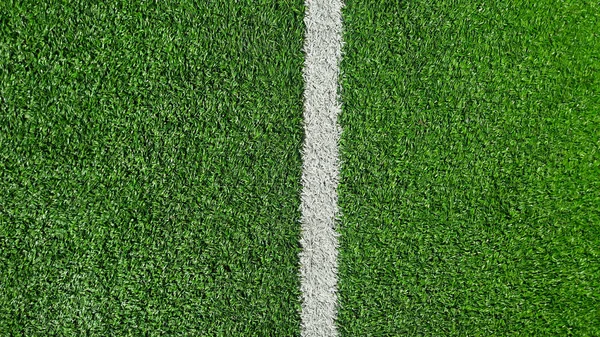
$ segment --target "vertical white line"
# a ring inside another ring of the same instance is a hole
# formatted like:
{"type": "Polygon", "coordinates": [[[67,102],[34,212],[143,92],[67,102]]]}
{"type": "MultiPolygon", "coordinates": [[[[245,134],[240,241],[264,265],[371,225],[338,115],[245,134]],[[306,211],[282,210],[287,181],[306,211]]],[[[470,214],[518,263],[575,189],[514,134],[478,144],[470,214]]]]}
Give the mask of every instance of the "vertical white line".
{"type": "Polygon", "coordinates": [[[338,235],[335,230],[335,221],[338,210],[337,205],[337,188],[339,177],[338,143],[341,131],[337,119],[341,107],[338,98],[338,82],[342,43],[342,25],[341,10],[343,5],[341,0],[305,0],[306,10],[304,21],[306,28],[304,48],[305,55],[304,74],[305,85],[304,100],[304,118],[305,138],[303,146],[303,161],[301,205],[301,221],[302,229],[300,261],[301,293],[302,292],[301,331],[302,337],[333,337],[338,336],[336,325],[337,305],[337,277],[338,235]]]}

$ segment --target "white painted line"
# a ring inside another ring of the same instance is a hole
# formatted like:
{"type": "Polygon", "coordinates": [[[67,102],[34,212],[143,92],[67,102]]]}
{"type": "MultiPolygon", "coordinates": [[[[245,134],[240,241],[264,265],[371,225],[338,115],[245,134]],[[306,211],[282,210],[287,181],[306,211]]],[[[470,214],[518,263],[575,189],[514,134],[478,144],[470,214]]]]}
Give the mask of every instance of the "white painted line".
{"type": "Polygon", "coordinates": [[[337,188],[339,177],[338,143],[341,130],[336,120],[341,108],[338,98],[338,82],[342,43],[342,25],[341,10],[343,5],[341,0],[305,0],[306,10],[304,21],[306,28],[304,48],[305,55],[304,74],[305,85],[304,100],[304,118],[305,138],[303,148],[303,161],[301,205],[301,221],[302,229],[300,261],[301,293],[302,291],[301,332],[302,337],[335,337],[339,334],[336,327],[337,305],[337,279],[338,235],[335,230],[335,222],[338,210],[337,205],[337,188]]]}

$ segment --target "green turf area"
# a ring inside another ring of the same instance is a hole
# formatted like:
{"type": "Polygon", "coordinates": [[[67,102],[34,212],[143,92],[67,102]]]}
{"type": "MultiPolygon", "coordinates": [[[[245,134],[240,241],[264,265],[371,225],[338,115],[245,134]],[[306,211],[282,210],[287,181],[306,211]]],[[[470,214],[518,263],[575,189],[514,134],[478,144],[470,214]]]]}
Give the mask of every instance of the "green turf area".
{"type": "Polygon", "coordinates": [[[342,336],[600,336],[600,4],[596,1],[394,1],[364,2],[352,0],[344,7],[345,33],[344,59],[342,63],[342,176],[339,190],[341,212],[340,311],[339,322],[342,336]]]}
{"type": "Polygon", "coordinates": [[[290,336],[299,334],[299,282],[297,278],[302,127],[303,1],[73,1],[9,1],[0,1],[0,335],[55,336],[290,336]]]}

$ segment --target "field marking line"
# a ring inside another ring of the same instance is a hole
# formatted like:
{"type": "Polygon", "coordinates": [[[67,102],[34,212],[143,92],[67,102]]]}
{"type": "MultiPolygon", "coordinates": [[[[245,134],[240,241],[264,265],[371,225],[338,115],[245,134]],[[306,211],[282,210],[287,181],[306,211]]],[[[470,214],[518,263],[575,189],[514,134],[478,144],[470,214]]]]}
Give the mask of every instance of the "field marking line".
{"type": "Polygon", "coordinates": [[[304,20],[306,29],[304,45],[305,60],[303,74],[305,83],[304,96],[304,131],[302,184],[301,201],[301,235],[300,272],[302,305],[301,310],[301,337],[337,337],[338,333],[336,325],[337,305],[338,234],[335,230],[336,218],[338,212],[337,199],[337,189],[339,178],[339,169],[338,144],[341,132],[337,117],[341,110],[338,93],[339,64],[341,59],[342,39],[342,18],[341,11],[343,4],[341,0],[305,0],[306,10],[304,20]]]}

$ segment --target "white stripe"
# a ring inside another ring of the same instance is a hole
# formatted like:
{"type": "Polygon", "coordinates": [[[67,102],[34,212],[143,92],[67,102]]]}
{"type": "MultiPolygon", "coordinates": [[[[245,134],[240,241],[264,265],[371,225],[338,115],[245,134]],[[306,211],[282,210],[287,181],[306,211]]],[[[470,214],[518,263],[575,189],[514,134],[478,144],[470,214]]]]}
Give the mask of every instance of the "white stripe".
{"type": "Polygon", "coordinates": [[[301,206],[302,237],[300,241],[303,249],[300,255],[300,269],[302,300],[301,323],[301,333],[302,337],[338,336],[336,325],[337,305],[337,277],[338,235],[335,230],[335,221],[337,213],[337,189],[339,172],[338,143],[341,131],[336,119],[341,109],[338,97],[339,62],[341,58],[342,36],[341,0],[305,0],[306,10],[304,22],[306,27],[304,77],[305,82],[304,103],[304,118],[305,138],[303,148],[303,162],[301,206]]]}

